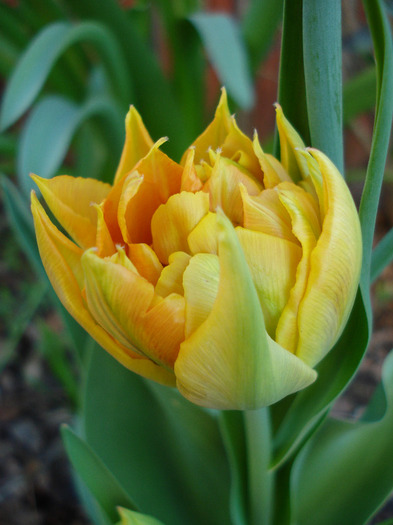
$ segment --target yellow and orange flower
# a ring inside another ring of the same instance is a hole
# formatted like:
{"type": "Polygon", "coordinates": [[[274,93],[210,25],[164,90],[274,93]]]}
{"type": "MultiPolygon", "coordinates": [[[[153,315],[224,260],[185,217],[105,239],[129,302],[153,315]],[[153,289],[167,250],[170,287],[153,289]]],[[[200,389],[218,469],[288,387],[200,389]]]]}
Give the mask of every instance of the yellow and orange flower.
{"type": "Polygon", "coordinates": [[[164,384],[175,385],[186,398],[203,406],[224,409],[256,408],[274,403],[289,394],[304,388],[317,379],[314,367],[334,345],[343,329],[351,309],[359,280],[361,257],[361,236],[357,212],[345,182],[331,161],[320,151],[306,148],[277,105],[276,111],[281,150],[281,162],[263,151],[255,134],[253,142],[241,132],[228,109],[224,90],[214,120],[185,153],[179,165],[159,149],[165,139],[153,143],[136,110],[132,106],[126,118],[126,142],[112,186],[94,179],[60,176],[49,180],[33,176],[49,208],[70,238],[56,229],[33,192],[32,205],[39,251],[50,280],[64,306],[98,343],[130,370],[164,384]]]}

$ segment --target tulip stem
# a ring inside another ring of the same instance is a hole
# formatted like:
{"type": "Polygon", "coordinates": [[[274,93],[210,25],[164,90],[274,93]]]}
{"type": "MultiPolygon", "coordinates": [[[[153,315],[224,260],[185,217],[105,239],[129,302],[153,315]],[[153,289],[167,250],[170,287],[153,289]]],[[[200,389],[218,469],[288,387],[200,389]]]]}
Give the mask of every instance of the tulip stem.
{"type": "Polygon", "coordinates": [[[270,415],[268,407],[263,409],[252,411],[245,411],[244,416],[246,434],[248,478],[249,511],[250,521],[250,525],[269,525],[272,523],[273,511],[273,473],[268,471],[271,457],[271,438],[270,415]]]}

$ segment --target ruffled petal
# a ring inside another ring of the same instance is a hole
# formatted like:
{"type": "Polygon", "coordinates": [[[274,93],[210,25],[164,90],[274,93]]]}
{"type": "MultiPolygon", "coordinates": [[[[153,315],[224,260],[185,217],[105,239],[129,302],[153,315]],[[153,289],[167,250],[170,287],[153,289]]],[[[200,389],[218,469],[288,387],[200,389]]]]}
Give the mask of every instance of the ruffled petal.
{"type": "Polygon", "coordinates": [[[112,338],[102,327],[97,324],[86,307],[80,290],[84,284],[84,278],[81,263],[82,251],[58,230],[51,222],[33,192],[32,197],[32,208],[38,245],[44,266],[53,287],[63,305],[81,326],[106,350],[116,359],[127,368],[143,376],[163,384],[174,385],[174,377],[172,373],[148,360],[141,357],[112,338]]]}
{"type": "Polygon", "coordinates": [[[263,183],[266,188],[272,188],[278,184],[283,181],[291,181],[290,177],[280,162],[276,158],[269,154],[267,154],[263,151],[258,138],[256,130],[254,134],[253,144],[253,148],[256,156],[258,160],[263,173],[263,183]]]}
{"type": "Polygon", "coordinates": [[[131,171],[139,160],[146,156],[154,144],[138,112],[133,105],[130,108],[125,120],[126,136],[124,145],[120,161],[114,180],[114,185],[131,171]]]}
{"type": "Polygon", "coordinates": [[[194,229],[190,233],[188,237],[188,244],[192,254],[205,253],[218,254],[218,232],[216,214],[210,211],[208,214],[204,216],[194,229]]]}
{"type": "Polygon", "coordinates": [[[252,276],[262,309],[264,317],[266,330],[270,336],[274,338],[277,324],[281,314],[288,300],[290,291],[294,285],[297,267],[302,255],[300,246],[281,238],[259,232],[252,231],[237,227],[236,231],[252,276]]]}
{"type": "Polygon", "coordinates": [[[186,151],[185,157],[185,162],[183,171],[181,179],[181,191],[195,192],[201,190],[203,185],[202,182],[198,176],[194,163],[195,153],[195,148],[191,147],[186,151]]]}
{"type": "Polygon", "coordinates": [[[215,162],[211,176],[204,186],[204,191],[209,192],[210,198],[210,207],[211,211],[215,211],[219,206],[230,220],[235,224],[242,224],[243,218],[243,205],[240,190],[240,185],[244,185],[250,195],[258,195],[262,189],[262,185],[252,177],[250,173],[236,163],[218,155],[215,162]]]}
{"type": "Polygon", "coordinates": [[[241,186],[240,189],[243,205],[243,226],[248,229],[261,232],[288,240],[296,244],[300,244],[292,232],[292,226],[290,217],[286,209],[281,202],[279,198],[278,192],[273,189],[266,189],[256,196],[250,196],[245,187],[241,186]]]}
{"type": "Polygon", "coordinates": [[[139,274],[155,286],[160,275],[163,267],[154,251],[149,245],[142,243],[138,244],[128,244],[128,255],[130,259],[135,266],[139,274]]]}
{"type": "Polygon", "coordinates": [[[120,264],[114,263],[109,260],[101,259],[91,251],[86,251],[82,257],[82,264],[85,275],[85,287],[86,298],[89,310],[96,321],[119,342],[126,347],[138,352],[143,356],[164,367],[171,369],[181,341],[184,336],[184,299],[173,294],[166,301],[154,296],[154,287],[142,277],[120,264]],[[172,332],[173,338],[164,337],[164,333],[172,332]],[[182,337],[179,341],[179,332],[182,337]]]}
{"type": "Polygon", "coordinates": [[[296,353],[301,359],[312,366],[319,362],[335,343],[346,323],[353,304],[359,280],[361,264],[361,231],[357,212],[348,188],[340,173],[331,161],[319,150],[309,149],[311,153],[318,163],[324,182],[325,205],[326,213],[321,234],[317,244],[311,255],[309,276],[306,289],[298,312],[299,338],[296,353]]]}
{"type": "Polygon", "coordinates": [[[89,247],[95,246],[96,239],[97,219],[97,212],[91,204],[99,204],[105,199],[111,188],[109,184],[104,183],[94,179],[67,176],[67,175],[58,176],[51,179],[47,179],[32,175],[33,179],[39,188],[45,200],[53,214],[62,226],[79,246],[85,249],[89,247]]]}
{"type": "Polygon", "coordinates": [[[159,259],[163,264],[167,264],[171,253],[182,251],[187,253],[190,252],[187,239],[189,234],[199,222],[209,212],[209,196],[205,193],[201,191],[196,193],[184,192],[172,196],[168,199],[167,203],[160,206],[154,214],[151,223],[151,230],[153,242],[153,248],[159,259]]]}
{"type": "Polygon", "coordinates": [[[208,317],[211,311],[217,295],[219,283],[219,259],[216,255],[200,253],[191,258],[187,267],[184,272],[183,281],[184,295],[186,302],[185,335],[187,339],[208,317]]]}
{"type": "Polygon", "coordinates": [[[271,404],[288,395],[305,387],[315,380],[316,372],[304,364],[301,360],[278,345],[267,335],[257,293],[236,234],[228,219],[220,215],[219,221],[220,233],[219,251],[220,279],[217,297],[209,316],[182,344],[175,366],[178,387],[181,393],[192,402],[207,407],[222,409],[253,409],[271,404]]]}
{"type": "Polygon", "coordinates": [[[184,295],[183,284],[183,274],[188,264],[191,257],[189,254],[182,252],[174,252],[169,257],[169,264],[162,271],[155,288],[156,294],[162,297],[166,297],[172,293],[176,293],[180,295],[184,295]]]}
{"type": "Polygon", "coordinates": [[[283,183],[277,187],[281,202],[286,208],[291,217],[294,235],[299,239],[303,250],[301,259],[298,265],[296,275],[296,281],[290,293],[289,300],[283,311],[278,323],[277,327],[275,340],[282,346],[295,354],[299,336],[298,315],[299,305],[303,297],[308,281],[310,269],[310,259],[311,253],[316,245],[320,232],[320,225],[315,203],[310,195],[301,188],[290,183],[283,183]]]}

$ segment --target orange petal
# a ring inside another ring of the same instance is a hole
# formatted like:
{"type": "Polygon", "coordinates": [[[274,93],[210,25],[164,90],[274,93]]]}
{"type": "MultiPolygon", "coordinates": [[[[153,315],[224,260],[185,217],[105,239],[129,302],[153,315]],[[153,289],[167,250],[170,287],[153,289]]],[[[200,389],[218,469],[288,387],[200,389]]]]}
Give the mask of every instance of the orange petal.
{"type": "Polygon", "coordinates": [[[155,286],[163,268],[157,256],[151,247],[143,243],[138,244],[128,244],[128,253],[129,257],[141,276],[147,280],[155,286]]]}
{"type": "Polygon", "coordinates": [[[116,248],[111,236],[108,228],[104,218],[104,214],[102,209],[102,205],[94,205],[97,213],[97,227],[96,242],[97,252],[100,257],[105,257],[113,255],[116,251],[116,248]]]}
{"type": "Polygon", "coordinates": [[[117,169],[114,181],[115,184],[131,171],[139,160],[146,156],[154,144],[148,132],[145,127],[141,118],[135,107],[131,105],[125,121],[126,133],[125,143],[123,149],[119,165],[117,169]]]}
{"type": "Polygon", "coordinates": [[[158,257],[163,264],[167,264],[171,253],[182,251],[186,253],[190,251],[187,240],[189,234],[199,222],[209,212],[209,198],[207,194],[203,192],[192,193],[186,192],[171,196],[166,203],[160,206],[155,213],[151,222],[151,228],[153,240],[153,247],[158,257]]]}
{"type": "Polygon", "coordinates": [[[84,248],[95,246],[96,239],[97,217],[96,211],[91,204],[100,204],[105,198],[110,190],[110,185],[94,179],[84,178],[77,178],[65,175],[47,179],[32,175],[33,179],[39,188],[45,200],[53,214],[62,226],[70,235],[78,245],[84,248]]]}
{"type": "Polygon", "coordinates": [[[184,168],[181,180],[181,191],[185,191],[194,192],[199,191],[202,187],[202,182],[198,176],[194,165],[195,149],[191,147],[186,153],[185,162],[184,168]]]}
{"type": "Polygon", "coordinates": [[[172,373],[133,352],[115,340],[100,326],[94,320],[86,307],[81,294],[81,288],[84,284],[80,260],[82,251],[60,232],[51,222],[33,192],[32,197],[32,210],[36,231],[38,245],[44,266],[53,287],[65,308],[88,333],[106,350],[122,364],[131,370],[143,376],[164,384],[174,385],[174,377],[172,373]]]}

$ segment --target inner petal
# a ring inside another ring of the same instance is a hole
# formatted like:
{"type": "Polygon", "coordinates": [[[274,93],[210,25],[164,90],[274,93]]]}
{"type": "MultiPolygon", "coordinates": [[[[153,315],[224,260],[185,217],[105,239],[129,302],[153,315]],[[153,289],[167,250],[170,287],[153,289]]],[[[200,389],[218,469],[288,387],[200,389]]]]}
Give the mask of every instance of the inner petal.
{"type": "Polygon", "coordinates": [[[154,214],[151,223],[151,228],[153,243],[153,248],[161,262],[164,264],[168,264],[170,254],[175,252],[182,251],[188,253],[190,252],[187,239],[189,234],[199,222],[209,212],[209,196],[204,192],[190,193],[189,191],[174,195],[169,198],[166,204],[161,205],[154,214]]]}

